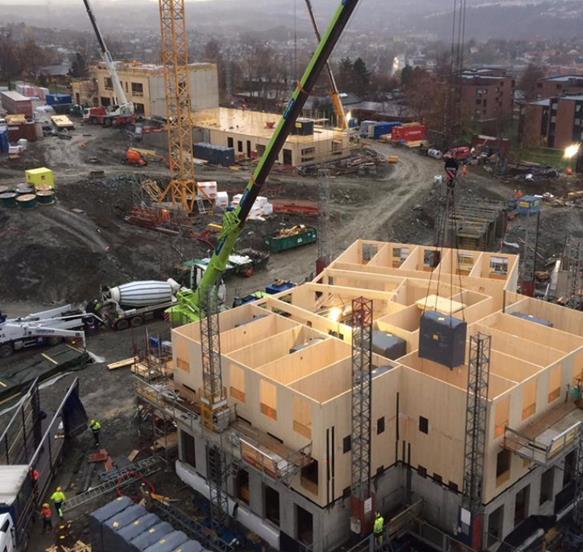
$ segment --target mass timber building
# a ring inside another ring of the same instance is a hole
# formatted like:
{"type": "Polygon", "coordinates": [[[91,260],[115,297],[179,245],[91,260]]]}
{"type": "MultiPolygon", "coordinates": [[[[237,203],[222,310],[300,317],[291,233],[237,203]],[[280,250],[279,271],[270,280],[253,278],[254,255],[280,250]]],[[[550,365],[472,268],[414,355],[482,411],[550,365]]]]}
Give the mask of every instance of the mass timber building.
{"type": "Polygon", "coordinates": [[[421,245],[357,241],[310,283],[219,314],[222,378],[231,424],[222,434],[204,430],[199,417],[202,383],[200,323],[173,329],[173,376],[169,383],[181,399],[172,403],[170,394],[154,399],[153,387],[144,382],[141,393],[173,416],[179,433],[178,476],[198,491],[209,496],[206,452],[209,445],[221,448],[230,467],[224,481],[230,513],[280,550],[333,550],[350,538],[352,466],[353,455],[351,311],[353,299],[364,298],[373,304],[373,333],[397,345],[372,354],[369,470],[374,501],[368,506],[383,513],[392,534],[409,531],[438,550],[466,550],[459,540],[485,550],[497,550],[505,540],[526,542],[540,534],[531,522],[539,516],[565,516],[573,507],[576,455],[583,412],[574,397],[583,377],[583,313],[517,294],[518,257],[504,254],[440,249],[421,245]],[[466,361],[453,369],[419,356],[420,322],[427,310],[463,318],[467,324],[466,361]],[[487,337],[481,453],[473,462],[480,467],[471,509],[468,505],[468,409],[472,401],[472,346],[478,336],[487,337]]]}

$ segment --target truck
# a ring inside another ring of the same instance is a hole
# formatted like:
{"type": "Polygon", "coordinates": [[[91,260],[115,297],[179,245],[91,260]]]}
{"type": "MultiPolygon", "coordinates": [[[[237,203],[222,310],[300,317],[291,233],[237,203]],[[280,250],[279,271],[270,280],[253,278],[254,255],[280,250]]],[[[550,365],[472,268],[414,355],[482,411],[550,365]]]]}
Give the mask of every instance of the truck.
{"type": "Polygon", "coordinates": [[[53,345],[65,339],[81,340],[84,347],[85,343],[85,330],[95,328],[100,320],[94,313],[88,313],[75,307],[70,304],[52,309],[33,313],[23,317],[9,319],[6,315],[0,312],[0,358],[5,358],[11,355],[16,351],[35,346],[53,345]]]}
{"type": "Polygon", "coordinates": [[[113,330],[124,330],[128,328],[141,326],[144,322],[156,318],[163,318],[166,310],[175,305],[176,301],[176,295],[181,289],[181,285],[171,278],[166,281],[158,281],[152,280],[131,282],[114,287],[102,286],[100,300],[94,300],[87,305],[86,311],[94,314],[113,330]]]}
{"type": "Polygon", "coordinates": [[[290,228],[280,230],[279,232],[265,239],[266,246],[270,249],[271,252],[280,252],[296,248],[301,246],[310,244],[316,242],[318,236],[317,229],[313,227],[307,227],[303,225],[297,225],[290,228]]]}
{"type": "Polygon", "coordinates": [[[28,543],[30,525],[33,513],[34,505],[33,481],[29,465],[1,465],[0,470],[0,551],[5,552],[21,552],[25,550],[28,543]]]}

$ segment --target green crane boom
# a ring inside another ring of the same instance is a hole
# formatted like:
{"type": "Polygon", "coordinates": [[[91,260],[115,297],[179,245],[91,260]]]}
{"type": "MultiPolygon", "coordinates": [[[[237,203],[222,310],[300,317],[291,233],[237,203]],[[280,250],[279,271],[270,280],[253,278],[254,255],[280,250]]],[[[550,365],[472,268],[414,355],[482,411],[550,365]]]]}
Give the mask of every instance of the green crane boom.
{"type": "Polygon", "coordinates": [[[204,305],[212,288],[219,282],[226,269],[229,256],[233,251],[248,215],[257,197],[260,193],[285,142],[294,127],[308,97],[358,4],[359,0],[342,0],[289,101],[269,143],[246,187],[238,207],[234,210],[225,212],[221,233],[208,266],[196,290],[179,292],[177,305],[170,309],[171,319],[174,324],[184,324],[197,321],[204,316],[204,305]]]}

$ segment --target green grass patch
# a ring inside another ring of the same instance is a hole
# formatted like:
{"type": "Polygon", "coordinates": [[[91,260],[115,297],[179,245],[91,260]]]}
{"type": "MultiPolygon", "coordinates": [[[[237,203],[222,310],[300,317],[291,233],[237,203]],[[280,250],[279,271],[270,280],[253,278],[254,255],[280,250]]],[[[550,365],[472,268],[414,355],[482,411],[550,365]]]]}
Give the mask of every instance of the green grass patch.
{"type": "Polygon", "coordinates": [[[536,147],[527,148],[516,150],[515,154],[518,159],[522,161],[532,162],[550,166],[560,169],[564,168],[568,165],[568,161],[563,158],[564,152],[563,150],[559,149],[536,147]]]}

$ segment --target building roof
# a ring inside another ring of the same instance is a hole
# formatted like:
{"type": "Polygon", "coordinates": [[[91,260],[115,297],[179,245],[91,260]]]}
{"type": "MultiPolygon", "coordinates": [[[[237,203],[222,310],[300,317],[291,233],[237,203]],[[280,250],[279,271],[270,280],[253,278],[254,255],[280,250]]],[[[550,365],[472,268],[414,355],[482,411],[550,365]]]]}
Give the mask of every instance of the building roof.
{"type": "Polygon", "coordinates": [[[38,71],[38,75],[53,76],[67,76],[71,68],[71,64],[68,62],[60,64],[52,65],[41,67],[38,71]]]}
{"type": "MultiPolygon", "coordinates": [[[[211,109],[198,111],[192,114],[192,121],[194,126],[201,128],[211,129],[269,139],[273,134],[276,125],[280,119],[282,115],[255,111],[226,108],[211,109]]],[[[339,135],[341,131],[316,126],[314,135],[306,136],[289,136],[288,141],[292,143],[308,143],[320,140],[328,140],[333,139],[339,135]]]]}
{"type": "MultiPolygon", "coordinates": [[[[135,61],[129,62],[120,61],[116,62],[118,71],[127,72],[133,72],[137,74],[161,74],[163,70],[163,66],[159,64],[148,64],[135,61]]],[[[189,68],[191,71],[206,70],[216,67],[216,64],[203,62],[195,62],[189,64],[189,68]]],[[[105,62],[100,61],[94,67],[104,70],[108,70],[105,62]]]]}
{"type": "Polygon", "coordinates": [[[543,79],[544,81],[555,82],[568,82],[572,80],[582,80],[583,82],[583,75],[556,75],[558,76],[547,77],[543,79]]]}
{"type": "Polygon", "coordinates": [[[558,98],[561,100],[581,101],[583,101],[583,94],[578,94],[580,95],[569,95],[558,98]]]}
{"type": "Polygon", "coordinates": [[[545,107],[549,107],[551,102],[550,103],[550,99],[542,99],[544,100],[533,101],[535,102],[530,102],[529,105],[541,106],[545,107]]]}
{"type": "Polygon", "coordinates": [[[15,91],[2,91],[0,94],[2,96],[4,96],[14,101],[22,102],[25,101],[31,102],[31,98],[25,96],[15,91]]]}

